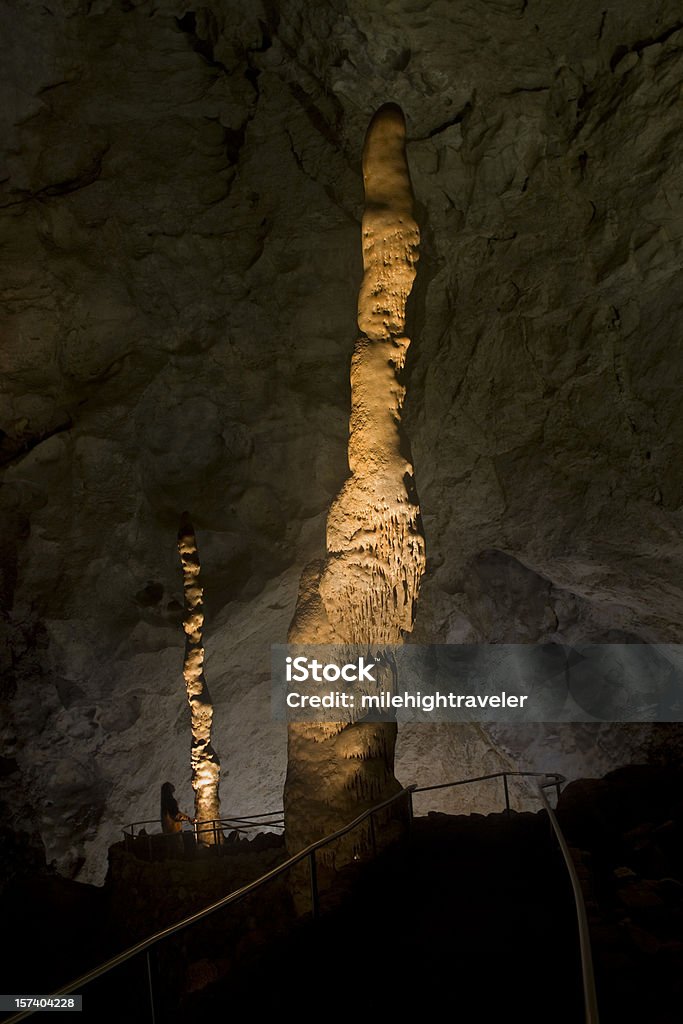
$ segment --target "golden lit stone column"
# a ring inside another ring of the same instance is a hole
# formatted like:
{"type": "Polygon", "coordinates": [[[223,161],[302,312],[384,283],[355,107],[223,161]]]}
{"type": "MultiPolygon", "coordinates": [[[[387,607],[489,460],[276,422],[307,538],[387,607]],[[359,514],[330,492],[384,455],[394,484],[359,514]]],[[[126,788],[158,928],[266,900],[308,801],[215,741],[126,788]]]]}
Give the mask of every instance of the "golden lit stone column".
{"type": "MultiPolygon", "coordinates": [[[[363,154],[365,206],[362,228],[364,275],[359,295],[358,322],[362,335],[356,343],[351,366],[351,410],[348,454],[350,475],[331,507],[327,522],[327,558],[306,568],[289,634],[290,643],[397,644],[411,629],[425,559],[418,507],[414,495],[412,467],[402,453],[400,422],[405,390],[399,379],[410,340],[405,335],[405,306],[414,280],[420,232],[413,216],[413,198],[405,152],[405,120],[399,107],[389,103],[378,110],[368,127],[363,154]]],[[[288,768],[284,794],[287,843],[292,852],[338,827],[399,789],[393,770],[396,723],[290,724],[288,743],[288,768]]],[[[347,848],[337,852],[337,863],[363,854],[367,839],[357,835],[347,848]]]]}
{"type": "MultiPolygon", "coordinates": [[[[201,830],[201,822],[220,818],[219,786],[220,762],[211,742],[213,706],[204,675],[203,623],[203,590],[199,583],[200,565],[195,531],[185,512],[182,517],[178,537],[178,548],[182,564],[185,605],[184,628],[186,639],[183,673],[191,715],[191,731],[192,739],[191,754],[192,784],[195,795],[195,816],[201,830]]],[[[211,845],[221,840],[221,832],[208,830],[199,833],[199,841],[211,845]]]]}

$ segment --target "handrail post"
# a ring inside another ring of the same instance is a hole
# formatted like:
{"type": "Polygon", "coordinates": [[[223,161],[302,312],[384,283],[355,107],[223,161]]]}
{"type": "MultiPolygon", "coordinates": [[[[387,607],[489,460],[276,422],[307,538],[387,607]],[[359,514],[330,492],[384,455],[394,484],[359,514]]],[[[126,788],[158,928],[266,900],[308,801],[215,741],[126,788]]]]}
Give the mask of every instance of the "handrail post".
{"type": "Polygon", "coordinates": [[[510,809],[509,792],[507,775],[504,771],[503,776],[504,789],[505,795],[506,813],[509,817],[510,813],[510,809]]]}
{"type": "Polygon", "coordinates": [[[413,792],[411,788],[407,792],[408,814],[408,818],[407,827],[409,836],[412,833],[413,827],[414,810],[413,805],[413,792]]]}
{"type": "Polygon", "coordinates": [[[372,843],[373,856],[376,856],[377,849],[376,838],[375,826],[374,821],[374,814],[371,814],[369,818],[370,826],[370,831],[372,843]]]}
{"type": "Polygon", "coordinates": [[[155,1011],[154,1002],[153,985],[151,965],[151,950],[148,948],[146,952],[146,959],[150,1004],[151,1020],[152,1024],[155,1024],[155,1011]]]}
{"type": "Polygon", "coordinates": [[[309,856],[310,864],[310,878],[311,894],[312,916],[316,921],[319,916],[319,902],[317,882],[317,868],[315,850],[312,850],[309,856]]]}

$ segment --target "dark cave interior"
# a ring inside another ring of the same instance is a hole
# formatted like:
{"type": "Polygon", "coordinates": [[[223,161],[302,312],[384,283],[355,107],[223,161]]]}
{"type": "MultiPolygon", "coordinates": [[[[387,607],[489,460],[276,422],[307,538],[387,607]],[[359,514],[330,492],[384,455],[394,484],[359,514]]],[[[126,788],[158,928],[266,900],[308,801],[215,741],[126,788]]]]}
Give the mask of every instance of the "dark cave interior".
{"type": "Polygon", "coordinates": [[[601,1021],[671,1024],[680,1020],[683,932],[681,729],[679,721],[445,722],[289,728],[271,714],[271,645],[298,642],[518,645],[651,645],[671,666],[675,702],[683,658],[683,487],[680,323],[683,222],[683,33],[679,4],[664,0],[218,0],[190,9],[178,0],[1,1],[0,373],[1,893],[7,943],[1,991],[43,994],[276,867],[291,853],[404,786],[496,775],[490,783],[417,793],[411,830],[388,817],[320,866],[321,918],[313,920],[305,868],[186,929],[83,990],[86,1020],[150,1020],[149,980],[157,1021],[198,1020],[222,1011],[300,1007],[313,1020],[337,991],[341,1012],[437,1013],[444,998],[474,1020],[584,1020],[574,903],[565,865],[532,785],[516,780],[509,814],[501,803],[500,772],[560,772],[567,780],[557,806],[588,913],[601,1021]],[[185,809],[210,747],[220,758],[222,815],[243,820],[284,805],[288,831],[229,831],[212,847],[119,839],[129,821],[158,821],[159,786],[172,778],[185,809]],[[203,634],[178,559],[177,524],[189,509],[201,558],[203,634]],[[195,687],[198,651],[212,703],[195,687]]]}

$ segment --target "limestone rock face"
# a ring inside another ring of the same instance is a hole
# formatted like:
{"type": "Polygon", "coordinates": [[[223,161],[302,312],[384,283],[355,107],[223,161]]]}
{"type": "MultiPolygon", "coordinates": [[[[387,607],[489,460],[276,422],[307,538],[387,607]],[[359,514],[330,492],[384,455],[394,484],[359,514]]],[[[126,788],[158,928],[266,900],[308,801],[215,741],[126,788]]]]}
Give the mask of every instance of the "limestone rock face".
{"type": "MultiPolygon", "coordinates": [[[[177,2],[34,1],[0,8],[3,38],[11,41],[0,68],[0,301],[2,509],[3,820],[9,827],[42,836],[48,859],[74,878],[102,881],[108,845],[127,821],[157,817],[159,785],[171,778],[182,806],[190,806],[189,715],[182,682],[182,580],[174,547],[178,517],[190,505],[202,555],[207,671],[214,703],[213,738],[223,766],[223,813],[269,811],[280,804],[285,758],[285,731],[269,717],[269,644],[285,640],[303,566],[324,556],[326,513],[347,477],[349,373],[361,279],[362,141],[371,113],[390,100],[406,113],[408,158],[421,233],[420,262],[408,308],[405,412],[428,556],[413,637],[423,641],[680,640],[683,616],[681,550],[683,484],[680,332],[683,162],[680,108],[683,44],[679,5],[666,0],[604,4],[542,0],[321,0],[221,0],[196,9],[177,2]]],[[[471,776],[512,761],[590,775],[646,754],[652,732],[605,727],[488,734],[415,726],[398,736],[397,775],[404,782],[471,776]]]]}

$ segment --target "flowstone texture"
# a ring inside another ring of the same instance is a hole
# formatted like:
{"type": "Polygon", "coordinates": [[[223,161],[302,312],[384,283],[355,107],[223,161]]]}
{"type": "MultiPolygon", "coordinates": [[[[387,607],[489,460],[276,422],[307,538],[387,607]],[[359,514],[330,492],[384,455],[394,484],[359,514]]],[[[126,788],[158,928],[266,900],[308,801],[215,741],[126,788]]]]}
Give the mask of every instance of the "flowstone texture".
{"type": "MultiPolygon", "coordinates": [[[[400,383],[410,342],[405,333],[407,300],[412,289],[419,252],[419,229],[413,217],[414,200],[406,157],[406,121],[396,104],[385,104],[373,115],[363,145],[364,208],[362,222],[363,276],[358,297],[358,324],[361,334],[355,344],[351,362],[351,399],[348,452],[349,476],[331,506],[326,524],[326,558],[305,569],[288,638],[291,643],[369,644],[379,651],[383,645],[399,643],[412,631],[421,580],[425,567],[425,551],[411,463],[405,457],[406,442],[400,426],[406,388],[400,383]]],[[[288,729],[288,760],[284,794],[284,820],[288,850],[293,853],[334,832],[365,811],[401,791],[393,771],[398,724],[354,721],[313,724],[292,723],[288,729]]],[[[334,869],[378,852],[377,825],[366,823],[332,851],[320,851],[319,861],[334,859],[334,869]]],[[[406,807],[392,807],[380,837],[392,842],[405,828],[406,807]]],[[[308,870],[302,870],[297,885],[309,895],[308,870]]]]}
{"type": "MultiPolygon", "coordinates": [[[[29,2],[0,7],[3,55],[0,168],[2,551],[3,709],[3,823],[39,837],[60,871],[88,882],[104,879],[107,848],[127,821],[157,817],[159,786],[170,778],[184,811],[191,807],[189,714],[183,686],[183,593],[174,538],[181,511],[188,508],[197,532],[205,593],[207,673],[214,702],[213,739],[222,763],[222,813],[269,811],[281,804],[286,732],[269,717],[269,644],[285,640],[303,566],[325,554],[325,516],[345,480],[350,366],[360,281],[361,147],[369,117],[387,100],[406,113],[409,162],[421,239],[419,267],[408,309],[407,399],[403,422],[410,444],[427,551],[413,638],[419,641],[680,641],[683,616],[681,540],[683,481],[680,331],[683,149],[680,121],[683,39],[680,6],[666,0],[607,2],[532,0],[379,0],[182,3],[29,2]]],[[[434,726],[401,731],[395,773],[403,783],[478,775],[512,763],[587,775],[646,755],[654,739],[667,750],[671,731],[604,727],[493,734],[434,726]]],[[[500,794],[486,794],[461,807],[497,810],[500,794]]]]}

